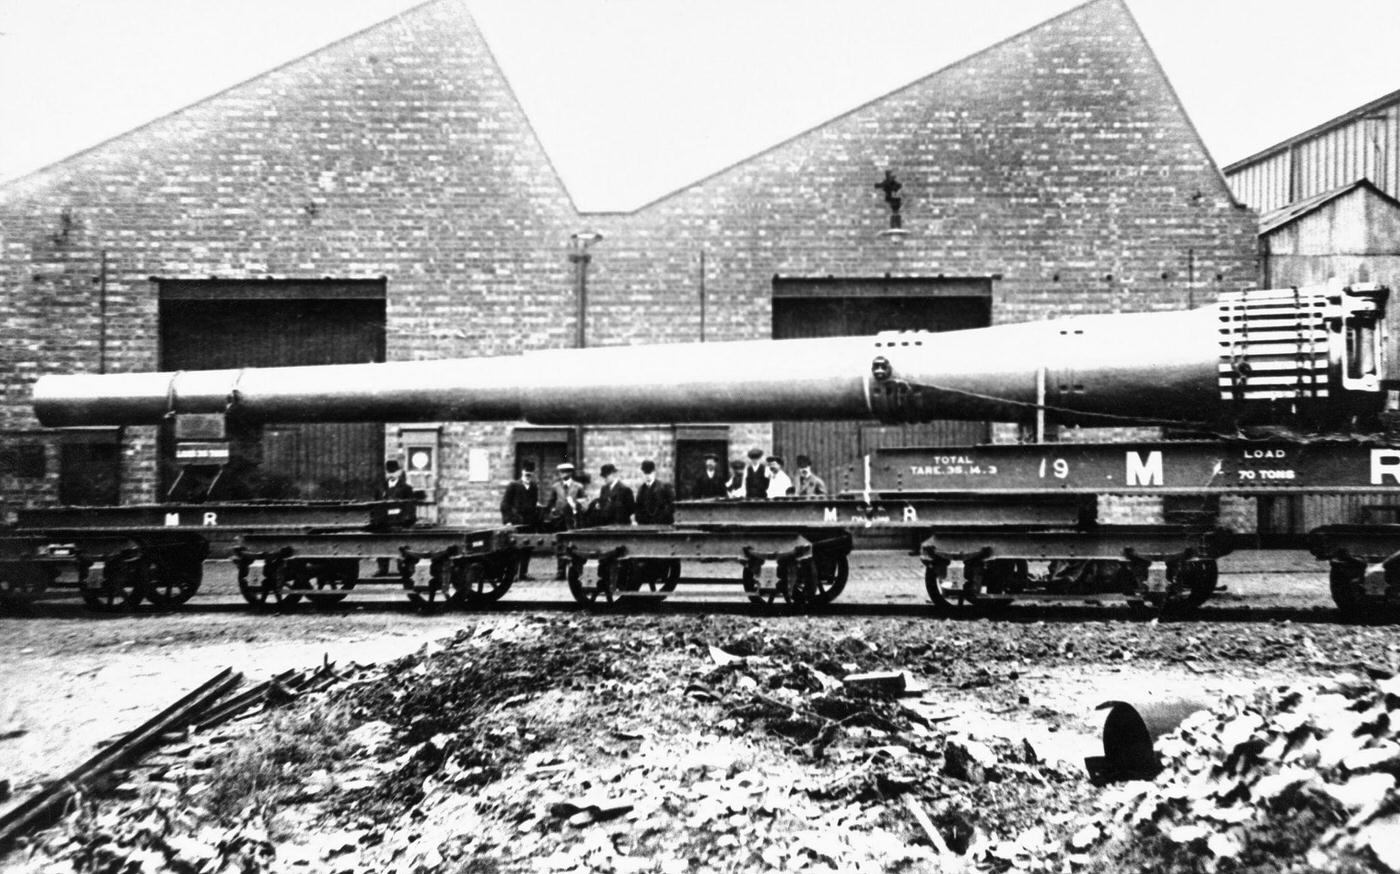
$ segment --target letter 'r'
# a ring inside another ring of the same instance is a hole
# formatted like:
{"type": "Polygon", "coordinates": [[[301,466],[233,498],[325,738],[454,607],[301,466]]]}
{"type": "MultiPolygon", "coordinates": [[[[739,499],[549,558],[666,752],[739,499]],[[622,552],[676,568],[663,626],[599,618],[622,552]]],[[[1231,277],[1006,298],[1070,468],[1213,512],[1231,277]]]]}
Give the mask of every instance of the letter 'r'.
{"type": "Polygon", "coordinates": [[[1371,449],[1370,485],[1381,485],[1384,478],[1389,476],[1395,483],[1400,483],[1400,450],[1390,449],[1371,449]]]}

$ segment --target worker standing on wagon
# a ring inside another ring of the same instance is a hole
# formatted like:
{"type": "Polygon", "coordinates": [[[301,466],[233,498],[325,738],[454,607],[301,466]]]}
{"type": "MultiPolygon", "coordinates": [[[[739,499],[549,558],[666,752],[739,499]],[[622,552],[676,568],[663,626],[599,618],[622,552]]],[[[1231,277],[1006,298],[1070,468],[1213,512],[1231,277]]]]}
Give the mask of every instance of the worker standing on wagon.
{"type": "Polygon", "coordinates": [[[650,458],[641,463],[641,470],[644,476],[643,483],[637,488],[635,517],[638,524],[672,524],[674,520],[675,493],[671,484],[659,480],[656,475],[656,465],[650,458]]]}
{"type": "MultiPolygon", "coordinates": [[[[516,527],[523,532],[532,532],[538,530],[540,510],[539,503],[539,486],[535,478],[535,462],[526,460],[521,463],[519,477],[507,485],[500,507],[502,522],[516,527]]],[[[528,549],[521,550],[518,578],[522,580],[530,580],[528,573],[530,554],[528,549]]]]}
{"type": "MultiPolygon", "coordinates": [[[[411,501],[416,499],[416,492],[406,480],[399,461],[395,459],[389,459],[384,462],[384,475],[375,492],[375,500],[402,501],[411,501]]],[[[382,577],[391,576],[390,557],[376,557],[376,575],[382,577]]]]}
{"type": "Polygon", "coordinates": [[[718,469],[718,460],[716,455],[707,453],[704,457],[704,470],[696,480],[692,490],[692,498],[699,499],[721,498],[727,495],[726,482],[718,469]]]}
{"type": "Polygon", "coordinates": [[[384,464],[384,478],[376,492],[376,500],[414,500],[416,496],[415,490],[406,480],[399,462],[395,459],[389,459],[384,464]]]}
{"type": "Polygon", "coordinates": [[[727,498],[745,498],[745,462],[740,459],[735,459],[730,462],[730,476],[726,484],[727,498]]]}
{"type": "Polygon", "coordinates": [[[756,447],[747,452],[749,461],[744,471],[745,497],[751,499],[761,499],[767,497],[768,489],[768,472],[764,464],[764,451],[756,447]]]}
{"type": "Polygon", "coordinates": [[[811,468],[812,462],[808,456],[800,454],[796,458],[796,462],[798,474],[795,488],[797,496],[817,496],[827,494],[826,486],[822,478],[813,473],[811,468]]]}
{"type": "Polygon", "coordinates": [[[793,486],[791,479],[783,469],[784,461],[782,457],[774,455],[767,458],[769,473],[766,496],[770,499],[782,497],[792,494],[793,486]]]}

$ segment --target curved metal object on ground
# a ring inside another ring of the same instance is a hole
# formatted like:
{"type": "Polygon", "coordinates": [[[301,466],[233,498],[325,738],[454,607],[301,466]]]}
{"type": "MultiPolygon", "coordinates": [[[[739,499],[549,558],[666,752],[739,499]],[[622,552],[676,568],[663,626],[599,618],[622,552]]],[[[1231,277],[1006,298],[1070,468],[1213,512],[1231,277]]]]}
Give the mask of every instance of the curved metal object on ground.
{"type": "Polygon", "coordinates": [[[1086,757],[1085,764],[1092,782],[1098,785],[1136,779],[1153,779],[1163,768],[1154,747],[1154,740],[1178,727],[1188,716],[1207,707],[1204,702],[1179,699],[1147,702],[1135,705],[1122,701],[1108,701],[1099,705],[1095,710],[1107,710],[1102,736],[1104,751],[1102,756],[1086,757]]]}

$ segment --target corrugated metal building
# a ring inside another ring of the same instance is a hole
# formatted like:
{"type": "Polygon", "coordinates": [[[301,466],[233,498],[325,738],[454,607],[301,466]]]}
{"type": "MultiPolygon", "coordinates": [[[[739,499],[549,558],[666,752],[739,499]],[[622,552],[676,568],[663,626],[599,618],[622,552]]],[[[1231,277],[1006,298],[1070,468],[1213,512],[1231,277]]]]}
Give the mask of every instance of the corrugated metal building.
{"type": "MultiPolygon", "coordinates": [[[[1396,91],[1223,168],[1236,197],[1260,211],[1259,245],[1260,285],[1264,287],[1302,286],[1336,280],[1344,282],[1381,282],[1400,292],[1400,133],[1400,91],[1396,91]]],[[[1328,522],[1394,521],[1393,499],[1380,495],[1314,496],[1260,502],[1260,530],[1303,531],[1328,522]]],[[[1393,297],[1388,315],[1390,356],[1400,356],[1400,297],[1393,297]]]]}
{"type": "Polygon", "coordinates": [[[1325,193],[1364,178],[1391,197],[1400,197],[1400,91],[1393,92],[1223,168],[1236,197],[1262,215],[1325,193]]]}

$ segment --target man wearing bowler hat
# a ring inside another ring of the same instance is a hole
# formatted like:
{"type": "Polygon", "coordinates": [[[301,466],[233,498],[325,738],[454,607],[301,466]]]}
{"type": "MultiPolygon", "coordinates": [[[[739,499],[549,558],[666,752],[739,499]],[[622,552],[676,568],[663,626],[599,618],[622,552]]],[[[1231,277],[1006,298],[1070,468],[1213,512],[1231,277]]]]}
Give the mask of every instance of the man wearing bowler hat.
{"type": "Polygon", "coordinates": [[[637,488],[635,517],[638,524],[672,524],[674,520],[674,510],[675,496],[674,489],[669,483],[659,480],[656,474],[656,466],[654,461],[647,459],[641,463],[641,470],[644,476],[643,483],[637,488]]]}
{"type": "Polygon", "coordinates": [[[614,464],[606,463],[601,466],[600,473],[604,481],[596,500],[598,525],[625,525],[631,523],[635,503],[632,491],[622,480],[614,464]]]}
{"type": "MultiPolygon", "coordinates": [[[[521,532],[534,532],[538,530],[540,510],[539,485],[535,477],[536,465],[532,460],[521,461],[519,477],[507,485],[500,507],[502,523],[516,526],[521,532]]],[[[522,549],[517,577],[522,580],[530,580],[528,569],[530,558],[530,549],[522,549]]]]}

